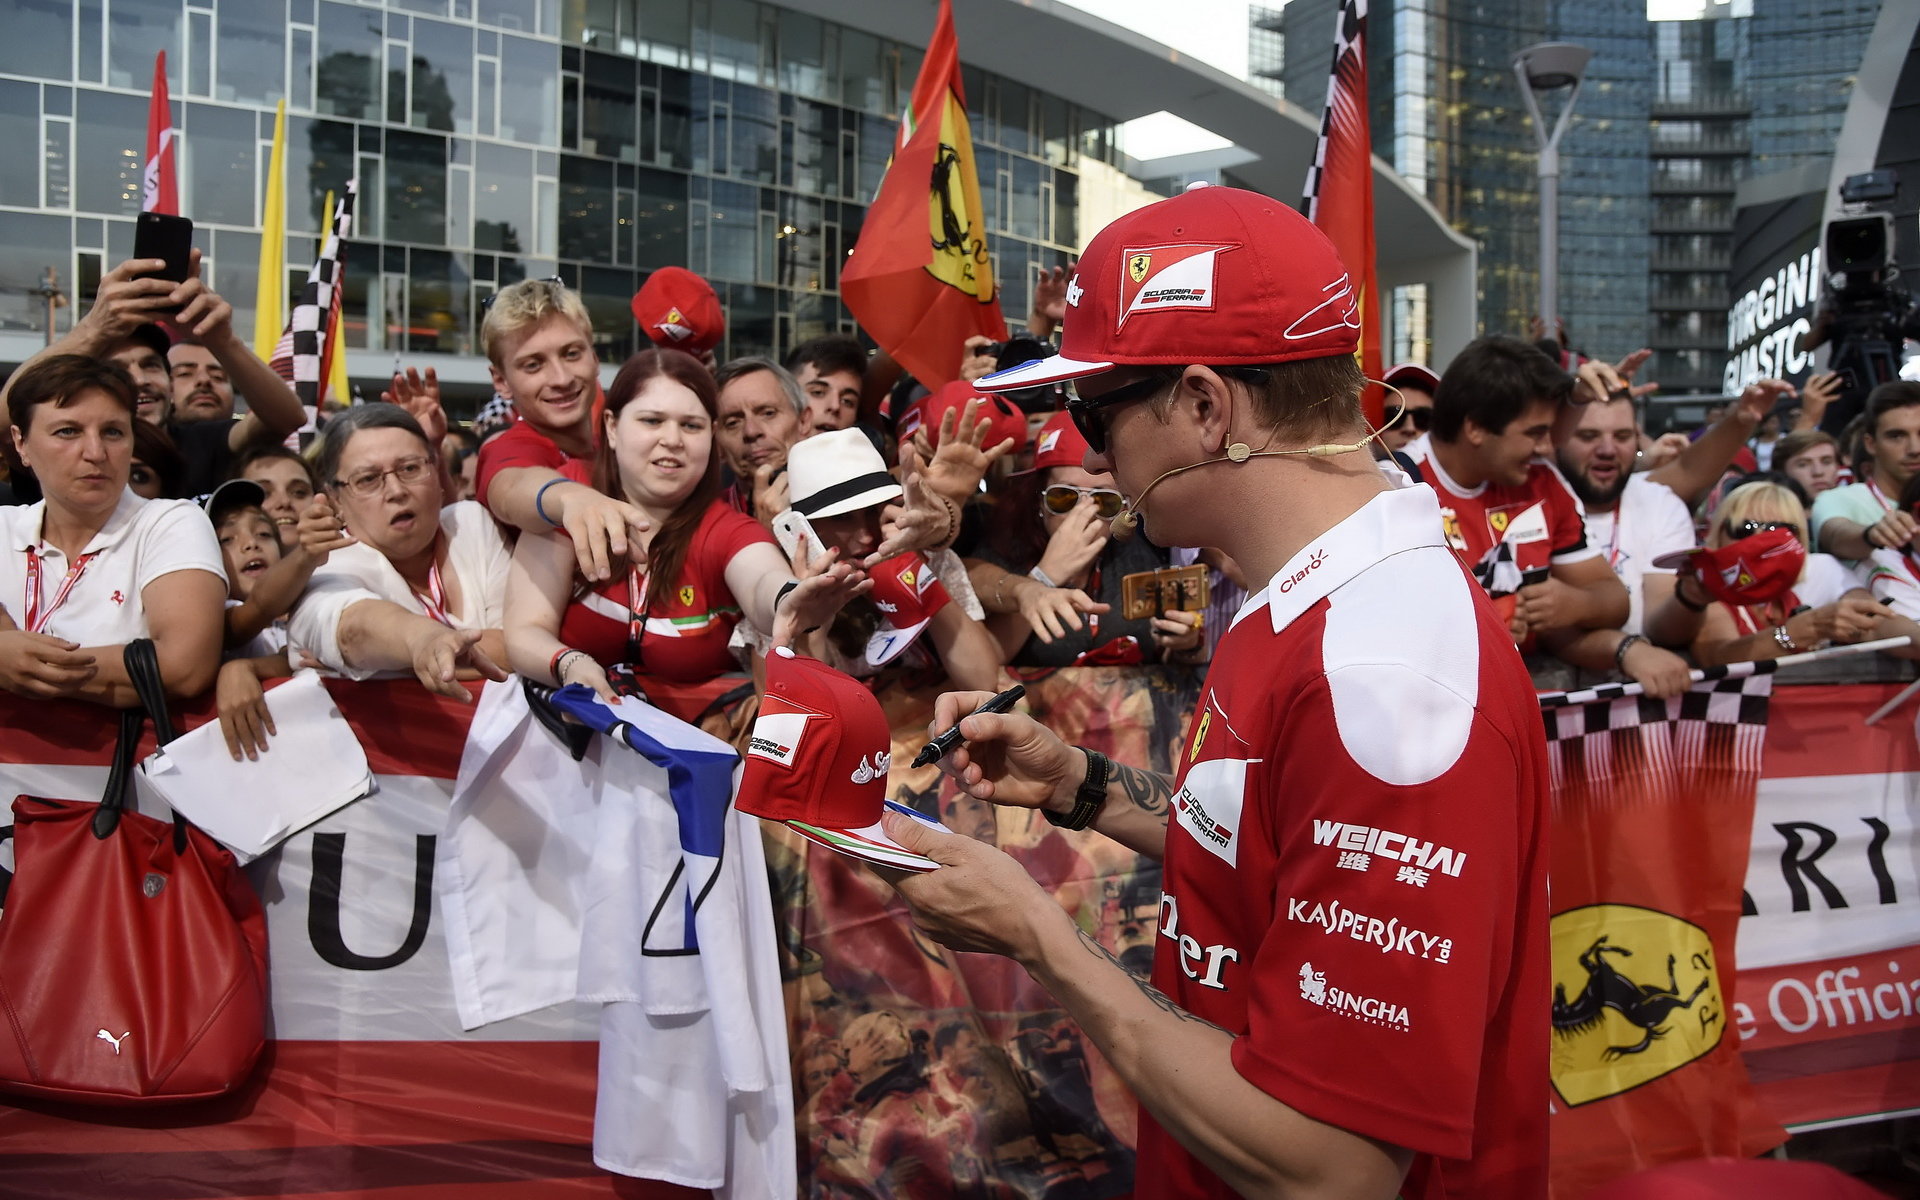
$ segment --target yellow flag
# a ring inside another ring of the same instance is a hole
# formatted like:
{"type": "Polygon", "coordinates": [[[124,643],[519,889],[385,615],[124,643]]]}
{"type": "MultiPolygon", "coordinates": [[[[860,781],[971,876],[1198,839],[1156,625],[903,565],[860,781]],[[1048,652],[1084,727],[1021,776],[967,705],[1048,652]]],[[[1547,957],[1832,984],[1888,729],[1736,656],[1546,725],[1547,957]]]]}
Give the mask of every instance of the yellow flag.
{"type": "Polygon", "coordinates": [[[271,361],[287,322],[287,281],[285,265],[286,220],[285,211],[285,102],[282,98],[277,107],[262,223],[256,298],[255,351],[263,361],[271,361]]]}

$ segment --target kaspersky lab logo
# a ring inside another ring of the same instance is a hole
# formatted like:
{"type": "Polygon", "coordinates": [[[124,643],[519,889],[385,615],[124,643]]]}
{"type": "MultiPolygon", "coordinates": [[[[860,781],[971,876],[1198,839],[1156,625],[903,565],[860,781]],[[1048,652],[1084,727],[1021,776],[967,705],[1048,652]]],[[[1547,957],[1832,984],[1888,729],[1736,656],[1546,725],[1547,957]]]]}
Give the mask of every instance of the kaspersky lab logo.
{"type": "Polygon", "coordinates": [[[1550,923],[1554,983],[1552,1073],[1554,1088],[1566,1105],[1577,1106],[1614,1096],[1658,1079],[1708,1054],[1721,1042],[1726,1022],[1711,940],[1701,927],[1658,910],[1628,905],[1598,903],[1555,915],[1550,923]]]}

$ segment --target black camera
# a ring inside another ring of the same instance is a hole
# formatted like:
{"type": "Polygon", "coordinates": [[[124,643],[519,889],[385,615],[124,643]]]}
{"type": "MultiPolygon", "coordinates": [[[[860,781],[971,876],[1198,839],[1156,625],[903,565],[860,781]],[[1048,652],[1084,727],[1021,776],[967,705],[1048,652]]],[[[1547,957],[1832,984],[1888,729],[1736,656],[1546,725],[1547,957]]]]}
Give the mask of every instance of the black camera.
{"type": "MultiPolygon", "coordinates": [[[[992,355],[996,361],[996,371],[1004,371],[1025,363],[1050,357],[1055,351],[1050,344],[1034,337],[1022,335],[1009,338],[1006,342],[992,343],[981,350],[981,354],[992,355]]],[[[1066,392],[1064,383],[1049,383],[1003,393],[1026,414],[1049,413],[1064,407],[1066,392]]]]}

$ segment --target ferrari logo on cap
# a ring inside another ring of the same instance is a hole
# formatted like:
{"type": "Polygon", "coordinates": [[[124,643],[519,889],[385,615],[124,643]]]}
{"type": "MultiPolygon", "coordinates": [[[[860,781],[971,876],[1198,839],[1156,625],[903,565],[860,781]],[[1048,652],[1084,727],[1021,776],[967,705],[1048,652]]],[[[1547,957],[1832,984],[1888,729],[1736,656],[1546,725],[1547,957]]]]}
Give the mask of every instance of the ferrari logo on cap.
{"type": "Polygon", "coordinates": [[[665,324],[682,325],[686,323],[684,317],[677,307],[672,307],[669,311],[665,318],[665,324]]]}
{"type": "Polygon", "coordinates": [[[696,588],[692,585],[687,585],[679,588],[678,597],[682,605],[689,607],[694,605],[697,594],[696,588]]]}
{"type": "Polygon", "coordinates": [[[1122,280],[1115,329],[1122,328],[1131,315],[1151,312],[1188,309],[1209,310],[1216,308],[1216,264],[1219,255],[1239,248],[1235,243],[1176,243],[1123,249],[1127,270],[1122,280]]]}

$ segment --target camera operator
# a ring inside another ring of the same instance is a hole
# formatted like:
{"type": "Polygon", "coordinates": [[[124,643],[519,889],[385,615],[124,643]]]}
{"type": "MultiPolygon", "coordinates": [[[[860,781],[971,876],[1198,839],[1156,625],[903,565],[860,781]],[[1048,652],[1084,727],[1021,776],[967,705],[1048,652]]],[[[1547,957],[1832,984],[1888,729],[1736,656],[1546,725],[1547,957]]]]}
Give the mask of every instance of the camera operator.
{"type": "Polygon", "coordinates": [[[1841,391],[1822,418],[1819,427],[1836,436],[1863,411],[1868,391],[1898,377],[1901,343],[1906,338],[1920,339],[1920,314],[1906,290],[1890,282],[1886,269],[1846,273],[1844,286],[1824,293],[1809,331],[1800,338],[1799,349],[1805,353],[1832,342],[1827,364],[1841,376],[1841,391]]]}

